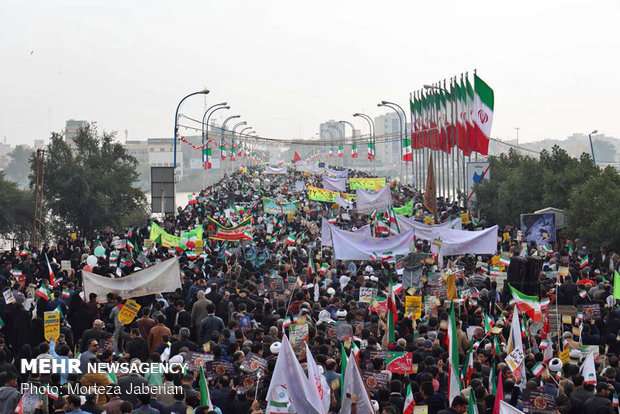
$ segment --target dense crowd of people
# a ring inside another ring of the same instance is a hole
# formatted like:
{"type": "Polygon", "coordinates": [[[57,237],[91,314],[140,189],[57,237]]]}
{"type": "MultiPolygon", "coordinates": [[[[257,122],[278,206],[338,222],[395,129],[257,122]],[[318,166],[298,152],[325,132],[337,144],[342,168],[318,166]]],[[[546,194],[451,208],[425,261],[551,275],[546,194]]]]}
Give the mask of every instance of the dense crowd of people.
{"type": "MultiPolygon", "coordinates": [[[[357,360],[376,414],[403,414],[409,389],[415,406],[426,406],[427,413],[496,412],[498,396],[515,409],[526,410],[536,398],[547,398],[547,411],[573,414],[615,412],[620,388],[620,312],[615,306],[613,284],[620,257],[604,249],[590,250],[579,241],[562,239],[552,246],[523,245],[517,228],[507,227],[500,229],[496,255],[465,255],[446,258],[445,262],[456,269],[456,297],[448,299],[440,267],[431,252],[432,242],[418,240],[412,250],[425,254],[421,283],[412,289],[406,285],[396,293],[397,320],[394,343],[389,340],[386,312],[376,299],[389,297],[391,281],[402,282],[401,260],[378,260],[350,262],[335,260],[332,248],[321,246],[321,222],[324,217],[343,229],[356,230],[369,223],[371,216],[335,207],[332,203],[308,200],[306,185],[321,186],[321,175],[289,169],[287,174],[266,174],[264,168],[246,168],[191,196],[188,205],[145,226],[121,230],[103,229],[94,235],[70,234],[35,251],[23,246],[0,253],[0,282],[5,294],[0,299],[0,413],[11,413],[22,403],[21,383],[58,385],[61,395],[40,395],[36,413],[206,413],[237,414],[270,412],[267,393],[283,338],[295,324],[307,324],[307,344],[329,388],[329,412],[339,412],[343,397],[342,358],[359,349],[357,360]],[[506,270],[498,259],[535,254],[543,261],[537,300],[544,304],[542,320],[522,316],[525,376],[521,379],[505,361],[515,303],[504,279],[489,270],[491,265],[506,270]],[[178,257],[182,289],[134,298],[141,307],[132,323],[123,325],[118,316],[126,299],[111,293],[104,298],[83,292],[82,269],[116,280],[170,258],[178,257]],[[197,354],[213,355],[213,361],[223,361],[224,370],[190,369],[183,373],[110,375],[97,373],[47,375],[21,371],[21,360],[78,358],[83,369],[92,362],[186,362],[197,354]],[[150,240],[152,224],[176,236],[203,225],[203,251],[163,246],[160,240],[150,240]],[[451,306],[455,310],[461,394],[449,401],[449,353],[446,339],[451,306]],[[251,240],[230,242],[208,238],[216,222],[227,227],[238,225],[251,216],[251,240]],[[386,370],[386,351],[412,353],[411,373],[386,370]],[[44,313],[58,310],[61,316],[60,336],[54,342],[44,340],[44,313]],[[295,214],[266,214],[263,208],[263,196],[284,202],[298,201],[295,214]],[[116,393],[71,393],[72,385],[117,385],[116,393]],[[406,295],[423,297],[419,318],[405,312],[406,295]],[[596,381],[585,379],[582,366],[589,355],[594,353],[596,381]],[[206,373],[211,405],[201,405],[200,373],[206,373]],[[138,384],[150,385],[152,392],[137,394],[130,391],[138,384]],[[105,250],[91,267],[87,262],[97,247],[105,250]],[[369,301],[360,301],[360,290],[375,289],[369,301]],[[258,361],[261,368],[246,369],[248,360],[258,361]],[[566,316],[556,306],[578,310],[566,316]],[[163,389],[174,385],[176,392],[167,394],[163,389]],[[37,294],[43,285],[50,297],[37,294]],[[552,336],[542,334],[550,323],[552,336]],[[51,286],[48,264],[54,274],[51,286]]],[[[402,206],[413,200],[413,219],[423,222],[428,216],[420,192],[398,182],[390,182],[394,206],[402,206]]],[[[443,222],[461,217],[462,207],[439,198],[436,221],[443,222]]],[[[487,226],[484,219],[463,221],[463,229],[475,230],[487,226]]],[[[299,360],[305,368],[306,352],[293,342],[299,360]]],[[[357,412],[353,403],[348,412],[357,412]]]]}

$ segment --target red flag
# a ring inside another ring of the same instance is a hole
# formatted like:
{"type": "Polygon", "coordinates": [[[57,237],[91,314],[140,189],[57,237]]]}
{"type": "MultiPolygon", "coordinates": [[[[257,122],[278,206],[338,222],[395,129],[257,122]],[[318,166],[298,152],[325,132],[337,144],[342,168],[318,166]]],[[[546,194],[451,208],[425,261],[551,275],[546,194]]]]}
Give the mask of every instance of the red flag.
{"type": "Polygon", "coordinates": [[[300,161],[301,159],[298,153],[295,150],[294,154],[294,158],[293,161],[296,162],[300,161]]]}
{"type": "Polygon", "coordinates": [[[499,414],[500,412],[500,401],[504,400],[503,386],[502,373],[500,370],[499,374],[497,386],[497,391],[495,396],[494,405],[493,409],[492,414],[499,414]]]}
{"type": "Polygon", "coordinates": [[[46,259],[48,270],[50,286],[53,287],[51,288],[55,287],[56,282],[55,281],[55,276],[50,264],[47,254],[46,255],[46,259]]]}
{"type": "Polygon", "coordinates": [[[23,396],[22,396],[19,401],[18,404],[13,412],[17,414],[22,414],[23,412],[23,396]]]}

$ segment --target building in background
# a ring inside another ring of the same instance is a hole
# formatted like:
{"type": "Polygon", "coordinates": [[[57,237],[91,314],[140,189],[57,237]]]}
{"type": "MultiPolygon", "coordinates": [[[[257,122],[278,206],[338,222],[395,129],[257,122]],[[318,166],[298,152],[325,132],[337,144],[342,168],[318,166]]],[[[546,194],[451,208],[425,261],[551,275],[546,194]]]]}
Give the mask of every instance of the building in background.
{"type": "Polygon", "coordinates": [[[34,149],[35,151],[39,149],[45,149],[45,140],[43,139],[35,139],[34,142],[34,149]]]}
{"type": "Polygon", "coordinates": [[[88,121],[70,119],[66,121],[65,129],[64,133],[65,137],[65,141],[69,144],[70,147],[74,147],[74,141],[78,134],[80,128],[84,128],[88,126],[88,121]]]}
{"type": "MultiPolygon", "coordinates": [[[[375,130],[375,135],[377,139],[376,153],[378,161],[384,163],[392,164],[400,162],[401,152],[401,144],[399,135],[401,131],[400,123],[400,119],[395,112],[390,112],[383,115],[377,116],[374,118],[375,130]]],[[[410,131],[410,124],[406,123],[407,131],[410,131]]]]}
{"type": "Polygon", "coordinates": [[[144,164],[149,162],[148,149],[148,145],[147,141],[133,140],[127,140],[125,143],[125,147],[129,155],[135,157],[139,164],[144,164]]]}

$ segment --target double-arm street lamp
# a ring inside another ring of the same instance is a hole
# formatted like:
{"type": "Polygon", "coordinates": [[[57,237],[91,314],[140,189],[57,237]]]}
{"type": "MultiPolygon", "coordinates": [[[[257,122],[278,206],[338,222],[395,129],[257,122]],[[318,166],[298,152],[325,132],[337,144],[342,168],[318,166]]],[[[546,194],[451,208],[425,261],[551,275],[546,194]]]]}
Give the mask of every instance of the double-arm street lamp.
{"type": "Polygon", "coordinates": [[[201,94],[205,95],[211,92],[207,89],[203,89],[203,90],[191,93],[182,98],[178,104],[175,113],[174,121],[173,142],[173,168],[177,169],[176,168],[177,164],[177,146],[178,124],[178,113],[182,103],[188,98],[195,95],[201,94]]]}

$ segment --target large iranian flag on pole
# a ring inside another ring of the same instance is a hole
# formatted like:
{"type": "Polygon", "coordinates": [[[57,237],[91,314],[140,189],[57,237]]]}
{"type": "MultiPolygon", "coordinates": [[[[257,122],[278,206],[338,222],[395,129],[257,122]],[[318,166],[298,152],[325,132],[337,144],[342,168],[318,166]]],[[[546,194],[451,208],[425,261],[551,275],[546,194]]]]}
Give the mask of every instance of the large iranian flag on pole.
{"type": "Polygon", "coordinates": [[[421,140],[421,148],[428,148],[428,142],[427,138],[428,132],[428,112],[427,108],[428,102],[427,96],[424,95],[424,92],[422,92],[420,104],[420,110],[421,140]]]}
{"type": "Polygon", "coordinates": [[[471,152],[471,143],[469,138],[467,116],[467,93],[462,77],[459,85],[457,85],[457,101],[459,140],[459,147],[462,151],[464,155],[469,155],[471,152]]]}
{"type": "Polygon", "coordinates": [[[441,91],[439,96],[440,108],[440,138],[439,142],[441,150],[447,153],[451,152],[448,143],[448,129],[447,122],[448,118],[447,111],[447,97],[444,91],[441,91]]]}
{"type": "Polygon", "coordinates": [[[488,148],[493,118],[494,104],[494,92],[484,81],[474,74],[474,88],[475,92],[474,101],[474,110],[473,114],[475,129],[476,151],[483,155],[488,155],[488,148]]]}
{"type": "Polygon", "coordinates": [[[450,310],[450,318],[448,326],[448,362],[449,366],[448,389],[448,399],[450,406],[455,397],[461,393],[461,385],[459,371],[459,355],[457,337],[455,312],[454,307],[454,302],[453,300],[450,310]]]}
{"type": "Polygon", "coordinates": [[[470,152],[477,151],[475,131],[475,127],[473,118],[474,108],[474,90],[469,80],[469,76],[466,76],[466,101],[468,130],[468,134],[470,145],[470,152]]]}

